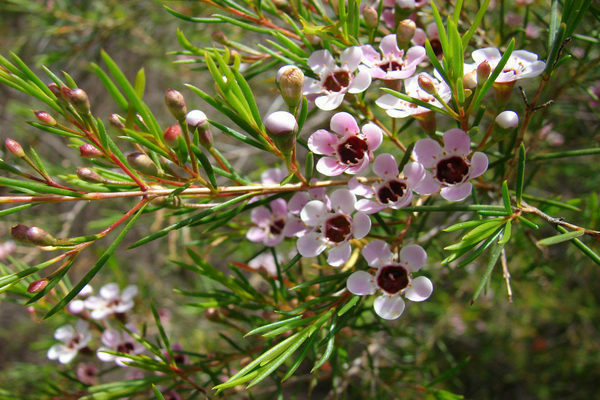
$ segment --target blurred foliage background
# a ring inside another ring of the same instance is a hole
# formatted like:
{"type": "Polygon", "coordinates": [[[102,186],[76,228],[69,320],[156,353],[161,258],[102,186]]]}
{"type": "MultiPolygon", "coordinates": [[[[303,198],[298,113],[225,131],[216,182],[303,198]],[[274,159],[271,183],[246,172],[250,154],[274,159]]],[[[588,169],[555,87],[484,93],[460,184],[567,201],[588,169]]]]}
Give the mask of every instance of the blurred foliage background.
{"type": "MultiPolygon", "coordinates": [[[[391,322],[374,319],[367,331],[342,336],[347,354],[340,354],[332,364],[355,360],[357,368],[349,368],[343,382],[332,380],[326,369],[311,376],[305,368],[296,384],[291,386],[285,398],[324,398],[334,386],[347,388],[339,398],[364,398],[364,392],[375,398],[426,398],[418,384],[442,377],[437,387],[475,399],[588,399],[597,397],[600,368],[600,270],[568,243],[532,251],[536,239],[522,234],[506,250],[515,302],[509,303],[500,267],[495,270],[487,293],[472,306],[469,301],[485,267],[485,257],[463,270],[438,265],[445,252],[430,241],[427,272],[436,286],[431,300],[409,308],[401,319],[391,322]]],[[[175,36],[178,25],[192,42],[206,45],[211,42],[211,27],[181,22],[165,12],[161,5],[168,4],[189,15],[206,15],[203,4],[193,1],[180,2],[117,0],[3,0],[0,4],[0,53],[15,52],[38,72],[42,63],[54,71],[67,70],[88,93],[96,114],[106,119],[115,108],[88,66],[90,62],[100,62],[100,49],[106,50],[131,78],[142,65],[147,75],[146,101],[165,127],[168,114],[162,100],[167,88],[181,89],[187,81],[200,87],[213,85],[206,73],[175,62],[179,56],[167,54],[180,48],[175,36]]],[[[203,242],[194,242],[194,232],[183,230],[133,251],[121,251],[93,283],[96,288],[109,281],[138,284],[142,292],[138,299],[154,298],[159,308],[170,314],[169,333],[172,339],[191,351],[206,352],[219,341],[223,326],[206,320],[202,309],[186,306],[188,299],[172,292],[174,288],[196,290],[205,284],[169,260],[183,257],[183,242],[187,242],[216,265],[224,264],[225,250],[209,256],[203,242]]],[[[564,150],[594,147],[599,139],[599,114],[587,91],[600,79],[598,64],[598,22],[592,14],[583,22],[585,35],[597,38],[595,43],[576,39],[569,49],[581,52],[561,72],[547,98],[558,96],[554,105],[535,120],[532,129],[539,135],[543,127],[563,136],[564,150]],[[576,72],[586,65],[575,66],[583,51],[586,60],[596,59],[596,67],[586,68],[583,75],[576,72]]],[[[19,304],[3,301],[0,310],[0,388],[33,396],[41,391],[48,377],[59,379],[57,365],[44,358],[55,328],[65,322],[62,315],[43,323],[19,304]]],[[[528,163],[528,173],[541,197],[558,192],[563,201],[576,197],[577,212],[547,206],[543,211],[598,230],[600,164],[594,156],[543,163],[528,163]]],[[[23,145],[34,145],[46,159],[73,169],[81,162],[75,151],[68,151],[57,138],[41,135],[22,121],[31,119],[34,106],[4,86],[0,86],[0,136],[17,138],[23,145]]],[[[80,235],[103,222],[98,210],[82,205],[65,204],[41,208],[30,213],[42,227],[56,224],[55,213],[63,215],[62,225],[54,228],[80,235]]],[[[131,242],[165,221],[142,220],[131,236],[131,242]]],[[[2,240],[8,240],[10,226],[21,221],[15,215],[0,221],[2,240]]],[[[40,257],[36,249],[18,248],[17,256],[30,261],[40,257]]],[[[240,166],[253,155],[244,149],[230,148],[228,154],[238,154],[240,166]]],[[[103,250],[95,247],[95,255],[77,260],[82,270],[103,250]]],[[[452,243],[456,234],[437,232],[438,242],[452,243]]],[[[243,342],[242,333],[229,329],[226,334],[234,342],[243,342]]],[[[235,240],[223,248],[249,254],[249,250],[237,249],[242,240],[235,240]]],[[[138,301],[138,315],[150,314],[147,304],[138,301]]],[[[529,50],[535,51],[537,39],[522,39],[529,50]]],[[[540,148],[552,148],[552,143],[540,136],[540,148]]],[[[272,398],[268,389],[256,393],[256,398],[272,398]]],[[[266,286],[257,274],[250,279],[260,287],[266,286]]],[[[199,101],[188,93],[190,109],[199,101]]],[[[227,35],[240,36],[240,32],[230,30],[227,35]]],[[[546,236],[553,234],[551,228],[544,228],[546,236]]],[[[434,228],[435,217],[426,222],[434,228]]],[[[245,171],[256,177],[260,171],[245,171]]],[[[126,209],[115,202],[112,207],[126,209]]]]}

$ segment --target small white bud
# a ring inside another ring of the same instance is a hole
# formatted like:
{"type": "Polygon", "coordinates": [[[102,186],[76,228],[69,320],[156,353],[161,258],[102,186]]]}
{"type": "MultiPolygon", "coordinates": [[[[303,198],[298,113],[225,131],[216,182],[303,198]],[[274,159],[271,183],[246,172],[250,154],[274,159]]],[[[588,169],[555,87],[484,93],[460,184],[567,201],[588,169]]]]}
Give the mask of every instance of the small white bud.
{"type": "Polygon", "coordinates": [[[204,112],[203,112],[199,110],[190,110],[186,115],[185,120],[187,124],[188,125],[192,127],[197,127],[207,121],[207,117],[204,112]]]}
{"type": "Polygon", "coordinates": [[[501,128],[508,129],[513,129],[519,125],[519,117],[517,113],[513,111],[504,111],[496,117],[495,121],[501,128]]]}

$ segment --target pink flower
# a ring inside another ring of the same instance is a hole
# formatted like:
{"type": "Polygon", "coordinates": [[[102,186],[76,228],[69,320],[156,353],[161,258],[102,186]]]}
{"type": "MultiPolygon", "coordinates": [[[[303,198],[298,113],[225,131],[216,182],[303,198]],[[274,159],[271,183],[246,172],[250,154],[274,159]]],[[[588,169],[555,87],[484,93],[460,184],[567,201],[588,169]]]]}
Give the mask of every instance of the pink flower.
{"type": "Polygon", "coordinates": [[[286,168],[282,167],[275,168],[271,168],[264,171],[261,175],[261,182],[264,184],[278,184],[285,178],[289,175],[289,173],[286,168]]]}
{"type": "Polygon", "coordinates": [[[421,164],[413,162],[408,162],[404,168],[402,177],[399,176],[399,171],[397,163],[393,155],[389,154],[380,154],[375,160],[373,167],[374,172],[381,178],[378,183],[371,186],[360,184],[356,178],[352,178],[349,184],[350,190],[357,195],[361,195],[370,198],[374,197],[374,200],[364,199],[359,200],[356,205],[356,209],[367,214],[375,213],[387,208],[399,209],[407,206],[411,204],[413,196],[412,191],[425,176],[425,170],[421,164]]]}
{"type": "MultiPolygon", "coordinates": [[[[130,358],[123,356],[119,356],[107,353],[105,351],[119,352],[125,354],[136,355],[142,353],[145,349],[143,345],[134,340],[127,332],[120,332],[113,329],[107,329],[102,333],[101,340],[104,346],[101,346],[97,351],[97,355],[100,360],[106,362],[115,361],[116,364],[122,367],[127,365],[124,363],[131,361],[130,358]]],[[[128,326],[132,332],[134,330],[128,326]]]]}
{"type": "MultiPolygon", "coordinates": [[[[442,104],[431,95],[426,92],[419,86],[418,81],[419,76],[430,79],[441,98],[446,102],[451,99],[451,90],[445,82],[441,82],[424,72],[420,74],[409,78],[405,82],[405,89],[407,95],[441,108],[442,104]]],[[[432,111],[424,107],[408,102],[390,94],[385,94],[379,98],[376,102],[378,106],[386,110],[387,114],[394,118],[404,118],[410,116],[418,117],[424,114],[431,113],[432,111]]]]}
{"type": "Polygon", "coordinates": [[[383,138],[381,129],[371,122],[362,126],[362,134],[355,119],[345,111],[333,115],[330,124],[331,129],[335,134],[323,129],[318,130],[312,134],[308,140],[308,147],[313,153],[327,155],[319,160],[316,167],[317,171],[328,176],[336,176],[345,172],[349,174],[357,174],[364,170],[373,156],[372,152],[380,146],[383,138]]]}
{"type": "Polygon", "coordinates": [[[404,311],[405,305],[402,295],[411,301],[420,302],[429,298],[433,290],[432,282],[426,277],[421,276],[414,278],[412,274],[420,270],[427,260],[427,254],[421,246],[417,245],[404,246],[400,252],[399,261],[394,263],[392,252],[386,242],[379,240],[374,240],[365,246],[362,252],[369,265],[377,270],[375,275],[365,271],[356,271],[347,279],[347,288],[353,294],[362,296],[371,295],[379,290],[383,293],[374,300],[374,310],[382,319],[391,320],[399,318],[404,311]]]}
{"type": "Polygon", "coordinates": [[[121,293],[118,284],[114,283],[109,283],[101,288],[99,292],[100,297],[94,296],[90,296],[84,301],[85,307],[91,310],[90,316],[94,319],[102,319],[112,314],[122,314],[134,307],[134,303],[133,299],[137,294],[138,290],[136,285],[128,285],[121,293]]]}
{"type": "Polygon", "coordinates": [[[437,25],[433,22],[426,26],[426,31],[418,27],[411,42],[416,45],[421,46],[425,46],[426,40],[428,39],[435,55],[439,58],[443,57],[443,52],[440,39],[438,30],[437,25]]]}
{"type": "Polygon", "coordinates": [[[394,80],[405,79],[413,75],[418,64],[427,56],[424,48],[420,46],[411,47],[406,53],[398,48],[395,33],[384,37],[379,44],[380,52],[375,51],[372,46],[368,45],[362,46],[363,58],[362,63],[367,66],[372,78],[387,80],[394,80]]]}
{"type": "Polygon", "coordinates": [[[88,322],[79,319],[74,329],[72,325],[65,325],[59,328],[55,331],[54,338],[62,343],[53,345],[48,351],[47,356],[50,360],[57,360],[62,364],[66,364],[72,361],[79,351],[87,346],[91,339],[91,334],[88,329],[88,322]]]}
{"type": "Polygon", "coordinates": [[[444,199],[451,201],[460,201],[466,198],[471,192],[472,184],[468,181],[481,175],[488,169],[488,157],[483,152],[474,152],[470,159],[466,157],[471,153],[469,136],[463,131],[455,128],[443,133],[444,147],[443,149],[437,141],[428,138],[419,140],[414,147],[414,153],[417,160],[428,170],[425,177],[415,188],[416,192],[424,195],[436,193],[441,187],[441,194],[444,199]]]}
{"type": "Polygon", "coordinates": [[[363,56],[360,46],[354,46],[346,49],[342,52],[340,58],[341,66],[338,66],[328,50],[319,50],[311,54],[307,61],[310,68],[319,76],[319,80],[308,78],[305,79],[303,93],[308,96],[313,95],[317,107],[323,110],[335,110],[342,102],[346,92],[353,93],[360,93],[366,90],[369,86],[371,82],[371,75],[363,67],[359,65],[363,56]],[[359,73],[354,74],[358,67],[359,73]]]}
{"type": "Polygon", "coordinates": [[[262,242],[266,246],[276,246],[282,242],[284,238],[293,236],[304,227],[296,224],[289,224],[287,216],[287,202],[283,199],[276,199],[269,203],[270,210],[263,206],[254,208],[251,213],[251,219],[257,226],[249,229],[246,235],[247,239],[254,242],[262,242]]]}
{"type": "Polygon", "coordinates": [[[80,382],[90,385],[94,385],[96,381],[96,378],[98,374],[98,370],[93,363],[78,363],[76,370],[76,375],[80,382]]]}
{"type": "Polygon", "coordinates": [[[371,226],[370,218],[362,212],[355,212],[356,196],[348,190],[344,189],[338,189],[331,194],[331,207],[319,200],[312,200],[305,205],[301,213],[301,219],[308,226],[315,229],[301,237],[297,240],[297,248],[300,254],[305,257],[314,257],[322,253],[326,248],[330,247],[327,262],[334,267],[342,266],[350,257],[351,251],[350,239],[361,239],[367,235],[371,226]]]}
{"type": "MultiPolygon", "coordinates": [[[[495,83],[513,83],[517,80],[534,77],[540,75],[544,70],[546,66],[545,62],[539,60],[537,55],[528,51],[522,50],[515,50],[512,53],[502,71],[495,81],[495,83]]],[[[487,60],[493,72],[501,59],[502,55],[498,49],[494,47],[489,47],[473,51],[472,57],[477,65],[487,60]]]]}

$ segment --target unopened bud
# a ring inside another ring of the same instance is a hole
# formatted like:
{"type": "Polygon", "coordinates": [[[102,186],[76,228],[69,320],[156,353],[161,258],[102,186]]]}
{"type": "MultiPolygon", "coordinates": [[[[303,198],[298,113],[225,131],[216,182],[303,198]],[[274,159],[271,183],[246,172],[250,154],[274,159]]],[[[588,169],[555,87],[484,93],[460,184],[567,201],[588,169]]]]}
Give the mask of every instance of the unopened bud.
{"type": "Polygon", "coordinates": [[[168,89],[165,95],[165,102],[169,110],[174,117],[178,121],[183,121],[186,117],[187,109],[184,97],[179,91],[172,89],[168,89]]]}
{"type": "Polygon", "coordinates": [[[290,109],[296,109],[302,100],[304,80],[304,74],[297,66],[287,65],[280,68],[277,73],[276,80],[283,99],[290,109]]]}
{"type": "Polygon", "coordinates": [[[102,157],[103,153],[98,149],[94,146],[90,144],[84,144],[79,147],[80,152],[80,156],[86,158],[91,158],[102,157]]]}
{"type": "Polygon", "coordinates": [[[491,67],[487,60],[482,61],[477,67],[477,80],[479,85],[481,85],[487,80],[491,73],[491,67]]]}
{"type": "Polygon", "coordinates": [[[121,130],[125,128],[125,126],[121,120],[121,118],[118,114],[114,113],[110,115],[109,119],[109,123],[115,128],[120,131],[121,130]]]}
{"type": "Polygon", "coordinates": [[[20,224],[16,225],[11,228],[11,236],[16,240],[20,242],[27,242],[27,238],[26,234],[29,228],[28,226],[20,224]]]}
{"type": "Polygon", "coordinates": [[[215,322],[221,320],[221,316],[218,309],[214,307],[210,307],[205,310],[204,314],[207,320],[215,322]]]}
{"type": "Polygon", "coordinates": [[[164,130],[163,135],[165,142],[171,145],[173,145],[177,143],[178,139],[178,137],[180,137],[182,133],[180,126],[177,123],[176,125],[172,125],[168,127],[164,130]]]}
{"type": "Polygon", "coordinates": [[[198,110],[192,110],[186,114],[185,120],[191,132],[197,135],[198,141],[201,145],[207,148],[212,148],[213,139],[208,120],[207,116],[202,111],[198,110]]]}
{"type": "Polygon", "coordinates": [[[211,33],[211,37],[214,42],[224,45],[227,45],[229,42],[226,36],[223,32],[219,30],[216,30],[211,33]]]}
{"type": "Polygon", "coordinates": [[[495,121],[497,125],[504,129],[512,129],[516,128],[519,124],[519,117],[517,113],[513,111],[504,111],[496,117],[495,121]]]}
{"type": "Polygon", "coordinates": [[[437,90],[434,83],[432,79],[426,76],[427,75],[420,74],[418,77],[418,83],[421,89],[422,89],[429,94],[433,95],[437,94],[437,90]]]}
{"type": "Polygon", "coordinates": [[[362,13],[366,25],[369,29],[373,29],[377,26],[379,18],[377,11],[372,7],[370,5],[366,5],[363,9],[362,13]]]}
{"type": "Polygon", "coordinates": [[[268,115],[264,122],[265,127],[267,132],[277,147],[285,154],[290,154],[295,147],[296,141],[296,134],[298,130],[298,126],[295,117],[291,113],[284,111],[277,111],[268,115]]]}
{"type": "Polygon", "coordinates": [[[411,40],[414,36],[416,31],[416,25],[414,21],[410,19],[405,19],[400,21],[397,28],[396,35],[396,39],[399,49],[403,49],[407,48],[411,40]]]}
{"type": "Polygon", "coordinates": [[[27,292],[32,294],[37,293],[41,291],[48,285],[49,281],[49,280],[45,278],[31,283],[28,287],[27,292]]]}
{"type": "Polygon", "coordinates": [[[62,97],[62,93],[60,87],[55,83],[51,83],[46,86],[50,89],[50,90],[57,98],[61,98],[62,97]]]}
{"type": "Polygon", "coordinates": [[[463,77],[463,88],[466,89],[475,89],[477,86],[477,72],[478,71],[474,70],[473,71],[466,73],[463,77]]]}
{"type": "Polygon", "coordinates": [[[48,113],[44,111],[34,111],[34,113],[39,121],[45,124],[50,126],[54,126],[58,124],[57,123],[55,119],[48,113]]]}
{"type": "Polygon", "coordinates": [[[27,241],[33,244],[40,246],[52,246],[56,244],[56,239],[49,233],[41,228],[37,227],[30,227],[26,232],[26,237],[27,241]]]}
{"type": "Polygon", "coordinates": [[[79,168],[77,171],[77,176],[82,180],[93,183],[100,183],[105,181],[98,173],[93,170],[89,168],[79,168]]]}
{"type": "Polygon", "coordinates": [[[86,92],[79,88],[69,90],[67,97],[68,100],[73,106],[77,112],[84,114],[90,113],[90,104],[88,96],[86,92]]]}
{"type": "Polygon", "coordinates": [[[24,151],[21,145],[16,141],[12,139],[8,138],[5,141],[5,145],[8,151],[9,151],[14,155],[19,158],[25,158],[26,156],[24,151]]]}
{"type": "Polygon", "coordinates": [[[130,165],[135,169],[145,174],[150,175],[157,175],[157,169],[151,158],[145,154],[137,152],[133,153],[127,154],[127,159],[130,165]]]}

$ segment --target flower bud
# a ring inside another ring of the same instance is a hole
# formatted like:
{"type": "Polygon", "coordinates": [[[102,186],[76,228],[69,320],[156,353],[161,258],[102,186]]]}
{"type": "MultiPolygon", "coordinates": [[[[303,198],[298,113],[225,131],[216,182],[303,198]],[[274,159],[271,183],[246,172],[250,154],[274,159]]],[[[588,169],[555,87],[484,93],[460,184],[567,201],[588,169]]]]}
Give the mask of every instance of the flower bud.
{"type": "Polygon", "coordinates": [[[211,37],[214,42],[224,45],[227,45],[229,42],[226,36],[223,32],[219,30],[216,30],[211,33],[211,37]]]}
{"type": "Polygon", "coordinates": [[[48,285],[49,281],[47,278],[45,278],[31,283],[28,287],[27,292],[32,294],[37,293],[41,291],[48,285]]]}
{"type": "Polygon", "coordinates": [[[298,67],[291,65],[287,65],[280,68],[277,73],[276,80],[278,86],[281,93],[282,97],[290,109],[296,109],[302,100],[303,93],[304,75],[302,71],[298,67]]]}
{"type": "Polygon", "coordinates": [[[179,91],[172,89],[168,89],[165,95],[165,102],[167,107],[171,113],[177,121],[183,121],[186,117],[187,109],[184,97],[179,91]]]}
{"type": "Polygon", "coordinates": [[[37,227],[31,227],[25,232],[26,240],[30,243],[40,246],[52,246],[56,244],[57,240],[49,233],[41,228],[37,227]]]}
{"type": "Polygon", "coordinates": [[[53,82],[47,85],[47,86],[50,90],[56,97],[60,99],[62,97],[62,93],[60,87],[55,83],[53,82]]]}
{"type": "Polygon", "coordinates": [[[86,158],[91,158],[102,157],[103,153],[93,145],[91,144],[84,144],[79,147],[80,152],[80,156],[86,158]]]}
{"type": "Polygon", "coordinates": [[[76,111],[83,114],[86,114],[90,112],[90,104],[88,96],[86,92],[79,88],[75,88],[77,89],[72,89],[68,91],[67,96],[68,101],[72,104],[76,111]]]}
{"type": "Polygon", "coordinates": [[[490,76],[491,72],[491,67],[487,60],[482,61],[477,67],[477,78],[478,84],[482,85],[488,78],[490,76]]]}
{"type": "Polygon", "coordinates": [[[206,319],[210,321],[216,322],[220,320],[221,316],[218,309],[214,307],[210,307],[205,310],[204,314],[206,319]]]}
{"type": "Polygon", "coordinates": [[[426,76],[427,75],[420,74],[418,77],[418,83],[421,89],[422,89],[429,94],[433,95],[437,94],[437,90],[434,83],[432,79],[426,76]]]}
{"type": "Polygon", "coordinates": [[[192,110],[186,114],[185,120],[191,132],[192,132],[196,135],[197,133],[198,142],[207,148],[211,148],[213,142],[212,133],[210,132],[210,128],[207,117],[202,111],[198,110],[192,110]]]}
{"type": "Polygon", "coordinates": [[[466,89],[475,89],[477,86],[477,72],[478,71],[474,70],[473,71],[466,73],[463,77],[463,88],[466,89]]]}
{"type": "Polygon", "coordinates": [[[8,151],[9,151],[14,155],[19,158],[25,158],[26,156],[24,151],[21,145],[16,141],[12,139],[8,138],[5,141],[5,145],[8,151]]]}
{"type": "Polygon", "coordinates": [[[11,235],[16,241],[27,243],[26,233],[29,228],[28,226],[20,224],[16,225],[11,228],[11,235]]]}
{"type": "Polygon", "coordinates": [[[126,127],[125,126],[121,120],[121,118],[118,114],[114,113],[110,115],[109,119],[109,123],[115,128],[120,131],[124,129],[126,127]]]}
{"type": "Polygon", "coordinates": [[[150,157],[145,154],[139,152],[135,152],[127,155],[127,159],[130,165],[136,170],[148,175],[157,175],[157,170],[156,166],[150,157]]]}
{"type": "Polygon", "coordinates": [[[48,113],[44,111],[34,111],[34,113],[40,122],[50,126],[54,126],[58,124],[57,123],[55,119],[48,113]]]}
{"type": "Polygon", "coordinates": [[[89,168],[79,168],[77,171],[77,176],[82,180],[92,183],[101,183],[105,181],[98,173],[93,170],[89,168]]]}
{"type": "Polygon", "coordinates": [[[373,29],[377,26],[379,18],[377,11],[372,7],[370,5],[366,5],[363,9],[362,14],[366,25],[369,29],[373,29]]]}
{"type": "Polygon", "coordinates": [[[182,134],[181,128],[177,123],[176,125],[172,125],[168,127],[164,130],[163,135],[165,142],[169,144],[170,145],[174,145],[177,143],[178,139],[182,134]]]}
{"type": "Polygon", "coordinates": [[[405,19],[400,21],[397,28],[396,35],[396,40],[399,48],[403,49],[407,48],[416,31],[416,25],[414,21],[410,19],[405,19]]]}
{"type": "Polygon", "coordinates": [[[512,129],[516,128],[519,124],[519,117],[517,113],[513,111],[505,111],[496,116],[495,122],[498,126],[504,129],[512,129]]]}
{"type": "Polygon", "coordinates": [[[296,135],[298,127],[295,117],[291,113],[284,111],[277,111],[268,115],[264,122],[265,127],[268,134],[279,149],[286,155],[291,154],[295,147],[296,141],[296,135]]]}

